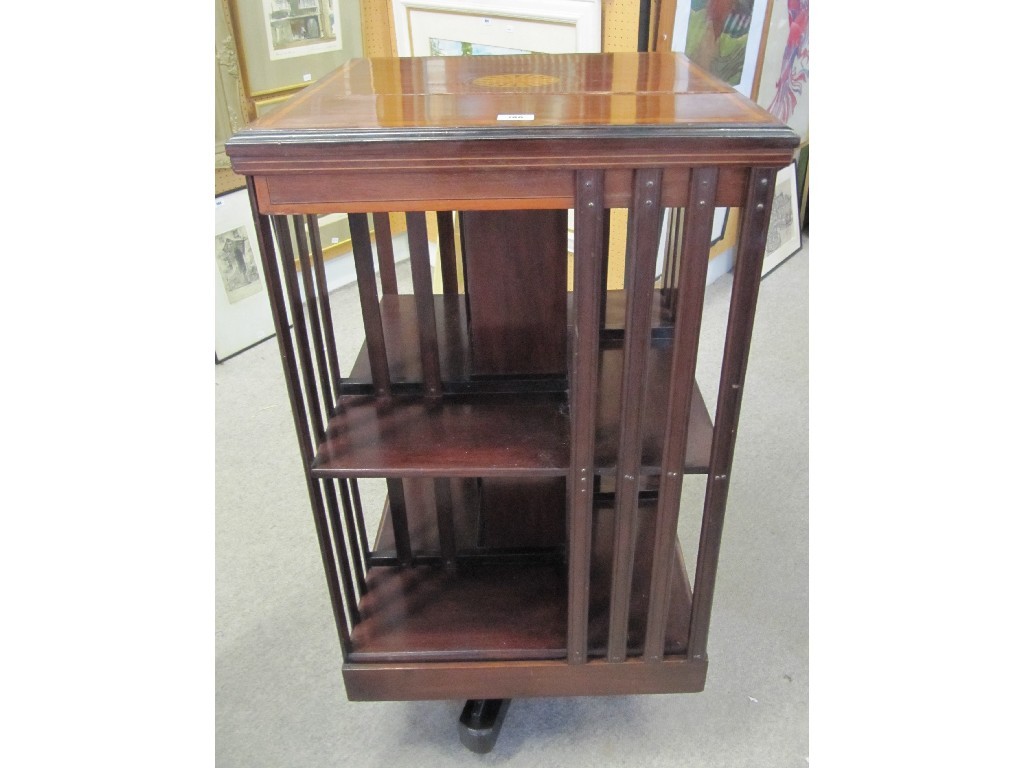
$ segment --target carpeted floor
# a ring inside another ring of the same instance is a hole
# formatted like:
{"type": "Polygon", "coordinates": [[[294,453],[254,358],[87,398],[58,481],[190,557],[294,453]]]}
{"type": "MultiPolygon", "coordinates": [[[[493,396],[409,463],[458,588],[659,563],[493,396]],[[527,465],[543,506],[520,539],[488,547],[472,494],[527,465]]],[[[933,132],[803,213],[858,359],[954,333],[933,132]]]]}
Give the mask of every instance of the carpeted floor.
{"type": "MultiPolygon", "coordinates": [[[[466,751],[457,740],[456,723],[463,701],[356,703],[347,701],[340,672],[341,660],[275,341],[271,340],[216,366],[216,658],[217,764],[220,768],[378,766],[389,768],[493,764],[531,766],[758,766],[807,766],[808,746],[808,245],[804,248],[762,281],[731,483],[709,643],[710,668],[705,692],[699,694],[514,700],[494,752],[482,757],[466,751]]],[[[714,404],[731,278],[728,274],[709,287],[697,377],[708,403],[714,404]]],[[[703,492],[703,477],[686,478],[679,531],[691,575],[703,492]]],[[[353,285],[333,294],[336,328],[360,328],[357,293],[353,285]]],[[[357,351],[361,338],[339,338],[343,369],[357,351]]],[[[407,261],[399,277],[410,290],[407,261]]],[[[365,499],[367,511],[380,508],[372,497],[365,499]]]]}

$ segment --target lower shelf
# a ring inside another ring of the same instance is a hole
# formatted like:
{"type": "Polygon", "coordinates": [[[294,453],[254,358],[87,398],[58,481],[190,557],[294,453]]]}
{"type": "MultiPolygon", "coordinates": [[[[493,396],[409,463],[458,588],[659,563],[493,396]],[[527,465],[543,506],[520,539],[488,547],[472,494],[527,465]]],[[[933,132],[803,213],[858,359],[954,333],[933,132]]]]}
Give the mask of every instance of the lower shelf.
{"type": "MultiPolygon", "coordinates": [[[[349,661],[356,664],[427,662],[545,660],[566,659],[567,597],[565,566],[559,562],[488,563],[463,560],[453,572],[434,565],[371,567],[367,577],[367,593],[358,603],[362,620],[354,627],[349,661]]],[[[595,509],[591,573],[589,624],[589,656],[600,657],[606,653],[614,510],[601,504],[595,509]]],[[[627,646],[631,655],[640,654],[644,638],[654,532],[654,503],[641,503],[632,591],[627,646]]],[[[668,657],[684,653],[689,625],[691,593],[680,550],[677,545],[665,652],[668,657]]],[[[551,513],[564,515],[564,504],[551,513]]],[[[386,515],[381,527],[391,525],[386,515]]]]}

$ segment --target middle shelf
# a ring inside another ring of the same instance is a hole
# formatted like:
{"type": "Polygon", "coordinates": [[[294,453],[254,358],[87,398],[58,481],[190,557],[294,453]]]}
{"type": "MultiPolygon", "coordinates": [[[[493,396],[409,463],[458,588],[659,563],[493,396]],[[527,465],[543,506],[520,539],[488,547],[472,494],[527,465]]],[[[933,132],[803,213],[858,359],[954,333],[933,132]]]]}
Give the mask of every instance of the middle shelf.
{"type": "MultiPolygon", "coordinates": [[[[465,309],[461,297],[435,296],[441,369],[447,391],[440,398],[426,398],[417,389],[418,353],[408,337],[415,337],[415,309],[405,296],[384,296],[380,305],[394,390],[392,396],[371,395],[365,343],[340,396],[312,465],[316,477],[402,477],[557,476],[567,474],[569,462],[569,403],[563,384],[551,386],[551,380],[476,380],[466,372],[467,351],[465,309]],[[499,391],[525,387],[526,391],[499,391]]],[[[602,476],[614,475],[619,442],[623,351],[612,330],[599,355],[598,391],[595,427],[595,471],[602,476]]],[[[648,357],[647,390],[640,472],[648,476],[660,473],[672,353],[670,337],[656,327],[648,357]]],[[[687,473],[706,473],[709,467],[713,425],[699,388],[695,382],[690,407],[685,463],[687,473]]]]}

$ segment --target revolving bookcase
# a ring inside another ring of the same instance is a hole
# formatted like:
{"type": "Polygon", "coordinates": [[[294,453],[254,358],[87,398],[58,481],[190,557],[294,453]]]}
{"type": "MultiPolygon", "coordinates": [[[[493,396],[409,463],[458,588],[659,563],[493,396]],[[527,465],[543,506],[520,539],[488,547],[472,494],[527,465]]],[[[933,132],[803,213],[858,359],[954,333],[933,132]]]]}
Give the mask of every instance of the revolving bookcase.
{"type": "Polygon", "coordinates": [[[247,179],[311,505],[342,651],[344,683],[350,700],[468,699],[483,702],[517,697],[690,692],[703,690],[712,597],[746,362],[777,170],[790,162],[799,137],[757,106],[676,54],[617,53],[354,60],[235,135],[226,145],[235,171],[247,179]],[[714,207],[741,208],[731,301],[714,422],[694,381],[714,207]],[[317,217],[345,212],[350,226],[365,343],[351,371],[341,372],[317,217]],[[692,588],[676,538],[681,489],[685,474],[706,476],[704,508],[692,588]],[[628,208],[624,287],[607,289],[610,210],[628,208]],[[405,216],[413,292],[399,294],[390,226],[394,213],[405,216]],[[362,478],[385,478],[388,493],[378,531],[368,535],[359,487],[362,478]],[[435,218],[441,290],[435,294],[428,217],[435,218]]]}

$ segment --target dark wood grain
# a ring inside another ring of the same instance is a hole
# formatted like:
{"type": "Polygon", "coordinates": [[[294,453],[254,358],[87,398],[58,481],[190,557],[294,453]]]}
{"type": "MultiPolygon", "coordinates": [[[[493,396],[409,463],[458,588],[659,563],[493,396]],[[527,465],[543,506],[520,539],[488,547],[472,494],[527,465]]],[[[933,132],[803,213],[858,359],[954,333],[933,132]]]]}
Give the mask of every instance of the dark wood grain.
{"type": "Polygon", "coordinates": [[[310,419],[309,426],[315,442],[322,441],[324,436],[324,404],[318,391],[304,308],[301,299],[297,276],[294,266],[295,260],[292,243],[292,237],[287,218],[276,215],[272,220],[280,252],[280,267],[294,331],[292,336],[298,356],[298,367],[301,371],[307,413],[310,419]]]}
{"type": "Polygon", "coordinates": [[[623,661],[626,655],[633,566],[636,548],[638,481],[642,459],[644,415],[648,399],[647,386],[648,358],[650,342],[654,272],[662,212],[661,205],[661,171],[644,169],[635,172],[633,201],[629,215],[626,267],[627,310],[619,416],[616,420],[620,427],[615,479],[616,487],[615,513],[616,517],[608,641],[608,661],[613,662],[623,661]]]}
{"type": "Polygon", "coordinates": [[[722,140],[756,137],[767,143],[785,133],[769,113],[679,55],[668,53],[618,53],[395,59],[355,59],[303,91],[273,113],[250,124],[227,143],[228,155],[235,159],[240,148],[256,145],[268,134],[277,133],[330,145],[369,139],[399,141],[410,138],[438,141],[496,140],[507,136],[552,139],[568,134],[575,138],[637,137],[662,140],[689,135],[722,140]],[[499,114],[534,114],[528,124],[500,121],[499,114]],[[722,134],[722,126],[728,126],[734,135],[722,134]]]}
{"type": "MultiPolygon", "coordinates": [[[[345,537],[348,543],[349,555],[355,579],[356,587],[361,597],[366,593],[366,585],[365,581],[366,565],[364,558],[364,551],[359,533],[361,513],[357,516],[349,489],[348,481],[344,480],[330,481],[324,481],[328,491],[328,502],[336,508],[337,502],[331,499],[335,491],[341,501],[345,531],[345,537]]],[[[335,523],[337,512],[333,511],[332,524],[335,523]]]]}
{"type": "MultiPolygon", "coordinates": [[[[452,514],[458,559],[492,562],[529,559],[534,562],[562,563],[564,559],[565,531],[564,497],[566,484],[563,478],[488,478],[448,478],[452,485],[452,514]]],[[[433,508],[433,486],[418,479],[406,479],[404,497],[411,545],[417,563],[442,563],[440,540],[433,508]]],[[[394,496],[390,496],[384,509],[370,562],[375,565],[394,565],[399,562],[390,517],[395,509],[394,496]]]]}
{"type": "Polygon", "coordinates": [[[787,164],[799,138],[765,111],[675,53],[514,56],[353,60],[228,141],[232,164],[247,180],[309,498],[343,655],[346,687],[353,700],[619,694],[701,690],[706,676],[706,645],[734,442],[775,171],[787,164]],[[714,430],[692,376],[710,217],[696,207],[744,206],[714,430]],[[348,380],[338,371],[315,214],[348,213],[366,342],[348,380]],[[674,533],[682,472],[709,473],[693,594],[674,533]],[[626,291],[602,292],[607,270],[609,208],[630,207],[626,291]],[[410,213],[415,295],[398,297],[388,225],[387,211],[410,213]],[[389,495],[372,553],[369,549],[354,477],[386,477],[389,495]],[[671,227],[662,294],[655,300],[653,266],[663,208],[687,208],[687,228],[671,227]],[[422,214],[438,210],[443,296],[431,296],[422,214]],[[577,209],[575,293],[566,296],[565,211],[577,209]],[[293,232],[278,219],[278,259],[266,214],[306,215],[293,232]],[[378,298],[368,220],[373,213],[384,298],[378,298]],[[466,297],[457,296],[453,254],[461,250],[466,297]],[[460,211],[461,249],[455,247],[450,211],[460,211]],[[533,114],[526,123],[497,120],[501,113],[533,114]],[[298,297],[300,279],[310,304],[308,318],[298,297]],[[292,239],[298,244],[299,275],[293,270],[292,239]]]}
{"type": "Polygon", "coordinates": [[[570,451],[567,484],[567,521],[569,532],[568,565],[568,626],[567,633],[568,659],[571,664],[583,664],[587,657],[587,629],[589,604],[591,552],[591,513],[595,488],[594,444],[597,407],[599,346],[602,296],[604,292],[605,255],[603,194],[604,178],[600,172],[584,171],[577,174],[573,290],[574,297],[570,341],[570,451]]]}
{"type": "MultiPolygon", "coordinates": [[[[712,204],[717,177],[717,168],[694,169],[680,268],[679,288],[681,294],[673,343],[671,371],[667,399],[669,413],[680,410],[691,401],[696,366],[708,265],[714,208],[712,204]]],[[[656,522],[655,539],[652,549],[652,567],[647,629],[644,655],[650,661],[658,661],[663,657],[669,613],[668,599],[671,588],[672,549],[677,544],[676,533],[682,487],[689,419],[666,419],[656,522]]]]}
{"type": "MultiPolygon", "coordinates": [[[[353,629],[352,662],[388,662],[567,658],[567,577],[562,563],[479,563],[462,557],[456,570],[433,566],[370,568],[367,594],[358,605],[363,621],[353,629]]],[[[595,658],[605,655],[608,630],[609,579],[613,532],[613,511],[610,505],[599,505],[594,512],[593,588],[589,600],[588,656],[595,658]]],[[[654,504],[643,504],[638,522],[638,558],[633,582],[634,598],[629,620],[628,652],[633,655],[641,653],[645,625],[646,601],[642,599],[649,586],[648,564],[654,537],[654,504]]],[[[671,607],[672,618],[666,640],[666,654],[681,654],[685,649],[691,595],[680,553],[677,549],[671,607]]],[[[549,515],[564,517],[565,495],[559,494],[549,515]]]]}
{"type": "Polygon", "coordinates": [[[318,220],[316,216],[308,215],[306,222],[310,237],[310,244],[316,281],[319,311],[324,332],[324,336],[333,387],[333,395],[335,399],[340,393],[341,376],[332,316],[318,220]]]}
{"type": "Polygon", "coordinates": [[[669,657],[660,664],[652,665],[638,660],[615,664],[593,659],[585,665],[569,665],[562,661],[434,662],[422,664],[344,664],[343,675],[348,696],[351,701],[458,699],[498,696],[512,698],[659,694],[704,691],[708,662],[669,657]]]}
{"type": "MultiPolygon", "coordinates": [[[[408,566],[412,564],[413,559],[410,528],[406,508],[405,482],[400,478],[387,478],[388,500],[388,507],[386,516],[392,523],[387,529],[391,535],[392,548],[395,552],[395,558],[403,565],[408,566]]],[[[381,548],[379,543],[374,546],[375,551],[381,548]]],[[[386,530],[382,524],[380,531],[386,530]]],[[[381,535],[379,531],[378,542],[381,535]]]]}
{"type": "Polygon", "coordinates": [[[349,537],[346,541],[336,494],[336,481],[327,479],[320,484],[330,526],[330,535],[345,597],[350,621],[353,626],[361,619],[358,610],[358,599],[366,593],[365,575],[349,528],[349,537]]]}
{"type": "Polygon", "coordinates": [[[267,286],[289,401],[311,508],[334,620],[343,658],[347,656],[350,646],[350,632],[346,612],[356,608],[356,604],[343,598],[338,569],[331,542],[331,534],[322,501],[320,484],[313,478],[309,470],[313,459],[313,443],[300,387],[298,369],[281,280],[275,260],[275,248],[270,217],[259,214],[254,183],[248,178],[247,188],[256,226],[257,241],[267,286]]]}
{"type": "Polygon", "coordinates": [[[452,211],[437,211],[436,216],[438,235],[438,240],[442,279],[442,289],[444,294],[458,294],[458,277],[457,266],[458,260],[455,243],[453,213],[452,211]]]}
{"type": "MultiPolygon", "coordinates": [[[[318,406],[322,403],[329,404],[334,397],[330,372],[327,361],[327,347],[324,320],[329,327],[331,323],[329,315],[325,318],[321,311],[318,292],[314,284],[314,271],[310,243],[305,230],[305,217],[295,216],[292,220],[292,227],[296,237],[297,252],[301,275],[310,333],[310,341],[320,383],[318,406]]],[[[331,412],[328,404],[325,415],[329,418],[331,412]]]]}
{"type": "Polygon", "coordinates": [[[380,211],[373,213],[372,217],[374,232],[374,239],[377,254],[382,293],[386,295],[398,294],[397,279],[392,234],[388,212],[380,211]]]}
{"type": "Polygon", "coordinates": [[[747,203],[743,210],[720,379],[710,470],[708,474],[694,582],[694,596],[688,653],[692,659],[703,659],[705,655],[731,469],[748,355],[775,185],[775,170],[755,167],[751,173],[747,203]]]}
{"type": "Polygon", "coordinates": [[[461,224],[468,278],[467,300],[471,308],[469,326],[472,371],[474,375],[493,376],[521,374],[565,376],[566,367],[567,211],[538,211],[465,212],[461,224]]]}
{"type": "Polygon", "coordinates": [[[349,223],[353,246],[353,251],[361,309],[374,387],[377,394],[388,395],[391,387],[388,369],[387,351],[380,314],[372,249],[367,218],[365,214],[350,214],[349,223]]]}
{"type": "Polygon", "coordinates": [[[499,475],[556,476],[564,474],[568,458],[568,421],[563,394],[503,395],[446,396],[441,401],[428,401],[416,396],[345,396],[339,400],[341,412],[331,422],[325,442],[320,447],[312,470],[318,477],[337,476],[425,476],[442,477],[499,475]]]}
{"type": "Polygon", "coordinates": [[[420,212],[407,213],[407,222],[411,269],[416,309],[417,325],[421,365],[425,392],[427,396],[435,397],[441,395],[441,380],[437,330],[432,282],[428,239],[425,215],[420,212]]]}
{"type": "MultiPolygon", "coordinates": [[[[543,475],[565,474],[569,468],[569,426],[564,393],[447,394],[437,404],[429,405],[415,394],[379,399],[365,395],[347,395],[338,400],[338,412],[330,421],[324,442],[318,447],[315,468],[318,476],[360,476],[445,475],[446,461],[452,461],[450,476],[471,476],[504,474],[543,475]]],[[[594,453],[595,473],[601,476],[615,476],[620,432],[622,350],[604,350],[600,356],[594,453]]],[[[644,410],[639,475],[659,474],[667,412],[670,349],[653,347],[649,360],[648,387],[650,406],[644,410]]],[[[694,386],[689,409],[690,428],[686,439],[685,472],[707,473],[711,452],[712,423],[698,386],[694,386]]]]}
{"type": "MultiPolygon", "coordinates": [[[[474,377],[470,365],[470,353],[468,337],[468,309],[465,295],[434,295],[433,300],[442,386],[446,392],[459,393],[506,391],[565,391],[568,382],[553,377],[516,379],[513,375],[503,377],[499,380],[474,377]]],[[[419,351],[417,310],[414,297],[406,295],[384,295],[380,301],[380,312],[386,349],[388,350],[389,378],[396,391],[422,382],[423,376],[419,351]]],[[[600,335],[602,349],[616,349],[622,347],[625,312],[625,292],[620,290],[602,292],[606,300],[607,327],[603,328],[600,335]]],[[[342,384],[342,391],[347,394],[372,393],[372,374],[367,347],[363,345],[349,376],[342,384]]],[[[664,340],[671,338],[672,329],[667,312],[656,302],[652,302],[652,338],[664,340]]],[[[575,292],[567,297],[567,309],[570,314],[574,311],[575,292]]]]}

